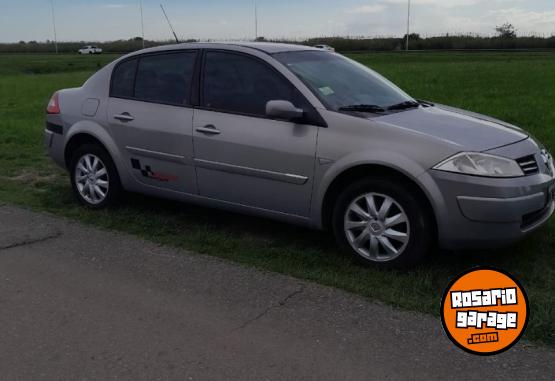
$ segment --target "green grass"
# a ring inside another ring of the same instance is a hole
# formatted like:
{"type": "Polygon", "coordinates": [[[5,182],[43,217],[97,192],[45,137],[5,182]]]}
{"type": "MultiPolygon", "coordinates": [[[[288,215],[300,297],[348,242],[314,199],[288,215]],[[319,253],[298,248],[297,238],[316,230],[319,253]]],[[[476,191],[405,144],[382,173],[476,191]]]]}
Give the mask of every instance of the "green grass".
{"type": "MultiPolygon", "coordinates": [[[[443,253],[434,258],[433,263],[408,271],[384,271],[362,268],[338,252],[329,234],[307,230],[275,222],[135,195],[127,195],[121,206],[97,212],[87,211],[75,202],[65,173],[51,163],[41,147],[45,104],[53,91],[60,88],[78,86],[99,66],[113,58],[105,56],[94,57],[30,55],[0,55],[0,201],[46,211],[105,228],[131,233],[159,243],[172,245],[340,288],[399,307],[438,315],[441,295],[448,282],[453,276],[474,265],[487,264],[507,270],[519,278],[527,290],[531,305],[531,317],[526,336],[529,340],[554,346],[555,233],[555,220],[523,242],[510,248],[493,252],[443,253]]],[[[416,97],[461,107],[495,116],[526,128],[551,148],[555,146],[555,54],[470,54],[444,53],[406,54],[359,54],[351,56],[382,73],[416,97]]]]}
{"type": "Polygon", "coordinates": [[[57,55],[53,54],[12,54],[0,53],[0,76],[23,74],[36,74],[63,73],[83,71],[87,71],[89,74],[93,71],[100,69],[101,67],[114,60],[117,56],[112,54],[94,55],[61,54],[57,55]]]}

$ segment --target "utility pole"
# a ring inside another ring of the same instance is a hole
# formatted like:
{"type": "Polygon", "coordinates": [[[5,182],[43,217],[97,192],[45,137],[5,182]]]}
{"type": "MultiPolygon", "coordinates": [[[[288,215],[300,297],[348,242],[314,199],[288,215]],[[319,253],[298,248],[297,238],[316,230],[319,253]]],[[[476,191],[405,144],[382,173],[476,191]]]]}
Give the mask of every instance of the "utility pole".
{"type": "Polygon", "coordinates": [[[406,46],[406,51],[409,51],[409,43],[410,29],[410,25],[411,7],[411,0],[408,0],[407,17],[407,27],[406,46]]]}
{"type": "Polygon", "coordinates": [[[143,50],[145,48],[144,27],[143,8],[143,0],[140,0],[140,8],[141,24],[142,42],[142,46],[143,50]]]}
{"type": "Polygon", "coordinates": [[[52,19],[54,36],[55,50],[56,54],[58,54],[58,45],[57,41],[56,24],[55,17],[54,4],[54,0],[51,0],[51,7],[52,19]]]}
{"type": "Polygon", "coordinates": [[[258,15],[257,4],[257,0],[254,0],[254,16],[255,38],[255,42],[258,38],[258,15]]]}

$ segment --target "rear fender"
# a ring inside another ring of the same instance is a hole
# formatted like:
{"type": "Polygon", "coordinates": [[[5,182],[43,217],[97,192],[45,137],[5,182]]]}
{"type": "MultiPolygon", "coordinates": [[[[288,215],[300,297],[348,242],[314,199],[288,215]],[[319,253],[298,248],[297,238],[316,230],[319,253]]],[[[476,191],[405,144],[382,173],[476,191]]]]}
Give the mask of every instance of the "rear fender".
{"type": "Polygon", "coordinates": [[[102,126],[95,122],[90,120],[82,120],[71,126],[66,136],[66,139],[64,147],[64,153],[72,138],[73,138],[80,134],[85,134],[94,138],[100,142],[109,153],[117,169],[123,186],[131,181],[125,162],[124,158],[120,150],[110,134],[102,126]]]}

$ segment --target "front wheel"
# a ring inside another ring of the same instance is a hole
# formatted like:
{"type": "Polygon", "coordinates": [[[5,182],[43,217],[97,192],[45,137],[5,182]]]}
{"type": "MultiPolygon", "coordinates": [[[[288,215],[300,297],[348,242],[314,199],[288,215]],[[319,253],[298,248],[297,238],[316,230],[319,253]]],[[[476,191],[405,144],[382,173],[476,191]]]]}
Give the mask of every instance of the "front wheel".
{"type": "Polygon", "coordinates": [[[340,247],[354,256],[365,264],[375,264],[380,266],[399,267],[405,267],[414,265],[424,261],[432,248],[434,240],[434,224],[428,207],[414,191],[402,181],[386,178],[367,178],[352,184],[345,189],[339,196],[334,209],[333,218],[333,225],[334,233],[340,247]]]}

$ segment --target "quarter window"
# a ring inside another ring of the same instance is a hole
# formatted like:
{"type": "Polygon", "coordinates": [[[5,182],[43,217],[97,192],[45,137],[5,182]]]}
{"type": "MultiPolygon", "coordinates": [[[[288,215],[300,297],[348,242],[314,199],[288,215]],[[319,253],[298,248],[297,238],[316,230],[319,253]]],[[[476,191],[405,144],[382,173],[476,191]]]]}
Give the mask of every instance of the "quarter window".
{"type": "Polygon", "coordinates": [[[136,71],[137,59],[133,59],[124,62],[117,65],[112,75],[112,87],[111,96],[125,98],[129,98],[133,97],[134,90],[133,88],[134,84],[134,80],[136,71]]]}
{"type": "Polygon", "coordinates": [[[207,52],[204,73],[202,103],[204,107],[214,110],[260,116],[265,116],[266,103],[271,100],[288,100],[298,107],[304,107],[306,102],[300,93],[287,81],[266,64],[255,59],[239,54],[220,52],[207,52]]]}

